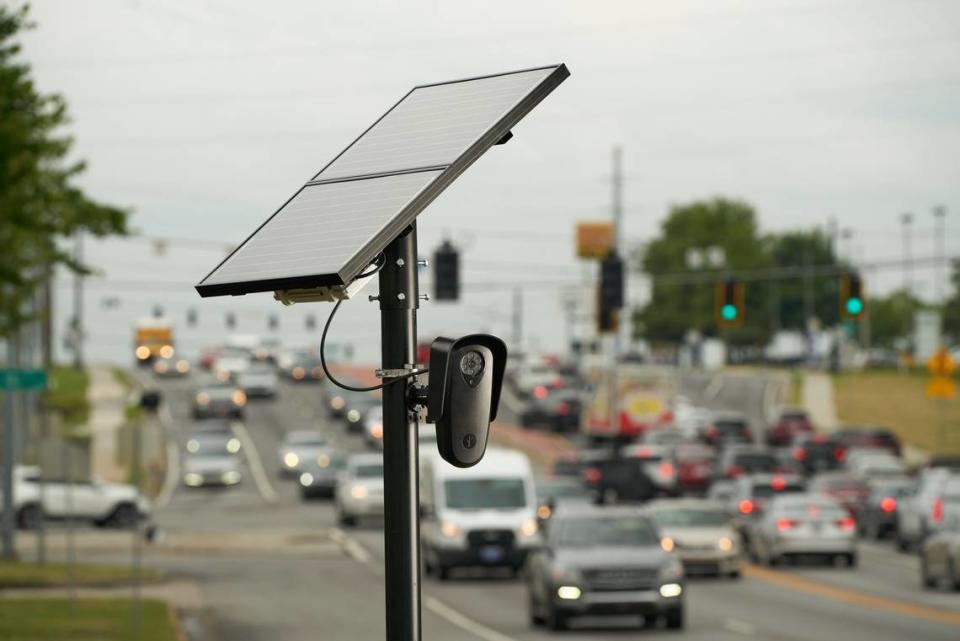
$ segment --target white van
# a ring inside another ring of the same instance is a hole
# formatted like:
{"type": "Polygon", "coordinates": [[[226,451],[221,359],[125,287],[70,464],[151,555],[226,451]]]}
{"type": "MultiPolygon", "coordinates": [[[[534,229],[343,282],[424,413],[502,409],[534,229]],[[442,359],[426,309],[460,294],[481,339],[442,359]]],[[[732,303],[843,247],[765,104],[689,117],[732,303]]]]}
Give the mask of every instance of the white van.
{"type": "Polygon", "coordinates": [[[537,505],[532,471],[528,458],[519,451],[489,448],[480,462],[471,468],[457,468],[446,462],[436,453],[421,457],[420,497],[421,515],[421,536],[426,573],[444,580],[448,578],[450,569],[456,567],[506,567],[515,572],[524,564],[527,553],[540,544],[536,514],[537,505]]]}

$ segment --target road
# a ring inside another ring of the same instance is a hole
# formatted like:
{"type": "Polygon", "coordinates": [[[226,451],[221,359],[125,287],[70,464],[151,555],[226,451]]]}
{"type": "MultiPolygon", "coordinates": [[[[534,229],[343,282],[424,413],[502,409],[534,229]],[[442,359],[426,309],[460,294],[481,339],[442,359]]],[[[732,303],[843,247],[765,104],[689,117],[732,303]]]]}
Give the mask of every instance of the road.
{"type": "MultiPolygon", "coordinates": [[[[214,639],[236,641],[336,639],[366,641],[384,637],[382,578],[382,530],[377,522],[346,532],[337,528],[331,503],[323,501],[300,503],[293,482],[278,479],[277,444],[287,430],[318,427],[348,451],[363,450],[359,437],[345,434],[341,426],[325,417],[317,386],[284,384],[276,402],[250,402],[243,428],[258,456],[247,451],[247,471],[240,486],[219,491],[189,490],[179,485],[155,518],[162,532],[162,542],[147,551],[145,563],[196,579],[213,622],[214,639]]],[[[688,589],[688,629],[681,634],[664,630],[637,632],[635,620],[583,621],[563,638],[583,640],[618,638],[759,639],[794,641],[833,639],[882,641],[960,639],[960,599],[953,593],[924,591],[919,588],[917,558],[897,553],[888,545],[863,544],[858,569],[822,568],[750,569],[742,580],[694,580],[688,589]]],[[[525,590],[520,580],[474,574],[444,583],[424,578],[424,638],[454,641],[516,641],[548,638],[550,634],[527,625],[525,590]]],[[[714,390],[709,381],[684,389],[696,401],[709,391],[713,407],[746,407],[752,416],[762,412],[766,387],[762,380],[732,377],[714,390]]],[[[186,380],[160,383],[169,405],[173,439],[189,424],[190,382],[186,380]]]]}

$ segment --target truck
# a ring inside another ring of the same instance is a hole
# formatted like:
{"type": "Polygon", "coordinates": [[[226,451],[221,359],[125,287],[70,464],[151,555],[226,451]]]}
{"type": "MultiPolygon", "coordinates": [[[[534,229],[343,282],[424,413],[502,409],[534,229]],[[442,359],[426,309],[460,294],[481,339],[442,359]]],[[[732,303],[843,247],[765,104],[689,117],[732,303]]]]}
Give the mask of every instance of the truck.
{"type": "Polygon", "coordinates": [[[40,487],[41,472],[39,467],[22,465],[13,469],[13,491],[15,519],[18,529],[37,529],[41,519],[64,519],[89,521],[100,527],[131,527],[151,514],[149,501],[132,485],[108,483],[93,480],[76,480],[70,483],[60,479],[44,479],[44,488],[40,487]]]}
{"type": "Polygon", "coordinates": [[[669,426],[673,420],[671,404],[675,391],[675,375],[671,369],[651,365],[629,364],[598,365],[585,370],[585,376],[592,392],[585,405],[581,420],[581,432],[593,443],[598,444],[615,440],[632,440],[650,430],[669,426]],[[617,389],[616,400],[611,399],[611,392],[617,389]]]}
{"type": "Polygon", "coordinates": [[[142,320],[136,324],[134,331],[134,354],[138,364],[147,365],[158,357],[171,358],[174,354],[173,329],[171,323],[164,319],[151,318],[142,320]]]}

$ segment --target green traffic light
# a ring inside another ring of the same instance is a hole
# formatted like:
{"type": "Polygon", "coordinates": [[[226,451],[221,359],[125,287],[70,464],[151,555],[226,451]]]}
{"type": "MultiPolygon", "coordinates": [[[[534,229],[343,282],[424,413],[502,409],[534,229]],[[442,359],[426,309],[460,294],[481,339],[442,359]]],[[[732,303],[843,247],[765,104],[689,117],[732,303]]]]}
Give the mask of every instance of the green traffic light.
{"type": "Polygon", "coordinates": [[[853,315],[859,315],[863,311],[864,307],[863,301],[859,298],[855,297],[847,298],[846,305],[846,310],[848,314],[853,315]]]}
{"type": "Polygon", "coordinates": [[[736,320],[738,315],[738,311],[735,305],[727,303],[723,305],[721,309],[721,317],[726,321],[731,321],[736,320]]]}

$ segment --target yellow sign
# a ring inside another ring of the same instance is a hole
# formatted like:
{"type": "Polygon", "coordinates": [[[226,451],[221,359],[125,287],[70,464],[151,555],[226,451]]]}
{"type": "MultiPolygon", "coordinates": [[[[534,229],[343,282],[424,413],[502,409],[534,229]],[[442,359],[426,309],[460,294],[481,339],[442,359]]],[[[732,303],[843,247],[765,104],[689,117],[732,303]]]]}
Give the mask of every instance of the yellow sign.
{"type": "Polygon", "coordinates": [[[597,259],[605,259],[613,247],[614,239],[614,226],[612,222],[604,221],[596,221],[594,222],[578,222],[576,228],[577,254],[578,258],[597,259]]]}
{"type": "Polygon", "coordinates": [[[933,377],[949,377],[956,371],[956,363],[947,350],[942,347],[928,359],[927,364],[928,370],[933,377]]]}
{"type": "Polygon", "coordinates": [[[927,396],[931,398],[951,399],[955,397],[957,392],[956,385],[952,379],[938,376],[931,379],[927,384],[926,388],[927,396]]]}

